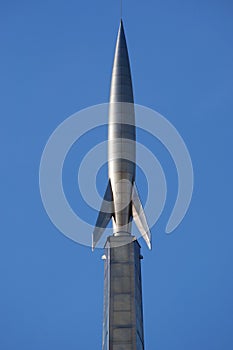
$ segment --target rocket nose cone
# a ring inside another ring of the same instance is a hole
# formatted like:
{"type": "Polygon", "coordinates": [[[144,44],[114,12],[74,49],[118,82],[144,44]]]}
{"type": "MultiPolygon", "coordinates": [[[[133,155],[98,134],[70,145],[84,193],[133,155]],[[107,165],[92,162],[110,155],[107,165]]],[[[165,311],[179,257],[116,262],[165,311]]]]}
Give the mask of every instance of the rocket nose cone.
{"type": "Polygon", "coordinates": [[[122,51],[120,52],[118,52],[122,55],[127,54],[128,57],[128,51],[127,47],[125,34],[124,27],[122,19],[121,19],[119,27],[117,40],[116,49],[116,53],[118,48],[118,51],[122,51]]]}
{"type": "Polygon", "coordinates": [[[127,46],[124,28],[122,19],[120,22],[117,39],[113,68],[112,77],[110,99],[111,102],[124,102],[133,103],[133,92],[131,74],[130,65],[127,46]]]}
{"type": "Polygon", "coordinates": [[[118,32],[118,37],[120,33],[122,35],[125,37],[124,28],[123,21],[121,18],[118,32]]]}

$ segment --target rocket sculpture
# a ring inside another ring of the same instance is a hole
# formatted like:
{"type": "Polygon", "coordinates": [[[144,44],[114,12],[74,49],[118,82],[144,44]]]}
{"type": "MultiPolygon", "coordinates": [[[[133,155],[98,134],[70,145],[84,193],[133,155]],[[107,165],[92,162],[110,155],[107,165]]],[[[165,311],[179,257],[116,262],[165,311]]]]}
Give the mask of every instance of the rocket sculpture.
{"type": "Polygon", "coordinates": [[[109,111],[108,138],[108,171],[109,179],[106,190],[93,234],[92,247],[94,249],[111,219],[113,224],[113,236],[131,236],[131,223],[133,219],[146,242],[150,250],[151,248],[151,237],[149,229],[141,202],[139,198],[135,182],[136,143],[135,116],[133,91],[129,59],[123,24],[121,20],[117,38],[111,83],[109,111]]]}

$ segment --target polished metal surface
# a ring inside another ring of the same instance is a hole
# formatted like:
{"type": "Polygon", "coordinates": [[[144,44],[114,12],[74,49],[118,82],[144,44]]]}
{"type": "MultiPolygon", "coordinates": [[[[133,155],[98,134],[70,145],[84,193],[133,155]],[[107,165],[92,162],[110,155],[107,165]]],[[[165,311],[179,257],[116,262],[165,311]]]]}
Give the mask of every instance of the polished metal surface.
{"type": "Polygon", "coordinates": [[[135,144],[135,119],[133,101],[134,103],[130,66],[126,40],[124,30],[123,23],[121,20],[118,34],[113,65],[110,95],[108,149],[109,179],[110,178],[113,194],[115,214],[113,221],[114,235],[118,235],[127,233],[130,234],[131,230],[131,208],[130,206],[132,194],[132,186],[135,179],[135,163],[136,159],[135,144]]]}
{"type": "Polygon", "coordinates": [[[150,232],[142,206],[137,192],[135,183],[136,155],[136,143],[135,120],[134,101],[130,65],[123,23],[121,19],[118,33],[115,52],[112,74],[110,94],[109,115],[108,144],[108,167],[109,181],[93,235],[93,249],[97,244],[109,222],[112,218],[114,236],[131,235],[131,223],[133,219],[150,249],[150,232]]]}

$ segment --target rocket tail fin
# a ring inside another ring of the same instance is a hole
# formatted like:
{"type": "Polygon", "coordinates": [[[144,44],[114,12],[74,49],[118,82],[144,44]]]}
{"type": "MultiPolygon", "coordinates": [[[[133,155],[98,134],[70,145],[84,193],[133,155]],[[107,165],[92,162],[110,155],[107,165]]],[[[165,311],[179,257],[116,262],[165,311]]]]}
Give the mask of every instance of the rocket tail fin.
{"type": "Polygon", "coordinates": [[[99,214],[97,219],[96,224],[94,231],[92,235],[92,250],[94,250],[102,235],[114,214],[113,197],[113,195],[110,180],[109,180],[105,194],[103,200],[99,214]]]}
{"type": "Polygon", "coordinates": [[[132,195],[132,215],[136,225],[143,237],[149,249],[151,249],[151,235],[149,227],[147,221],[142,204],[139,197],[135,183],[133,184],[132,195]]]}

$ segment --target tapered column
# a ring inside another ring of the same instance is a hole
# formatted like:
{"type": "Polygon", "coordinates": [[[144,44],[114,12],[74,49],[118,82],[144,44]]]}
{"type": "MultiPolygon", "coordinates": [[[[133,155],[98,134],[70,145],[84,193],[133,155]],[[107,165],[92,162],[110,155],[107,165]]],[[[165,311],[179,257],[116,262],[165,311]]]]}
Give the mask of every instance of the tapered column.
{"type": "Polygon", "coordinates": [[[141,264],[140,245],[134,237],[128,235],[117,237],[112,236],[107,239],[105,251],[104,280],[104,309],[103,332],[103,343],[102,350],[144,350],[143,320],[142,303],[141,270],[141,264]]]}

